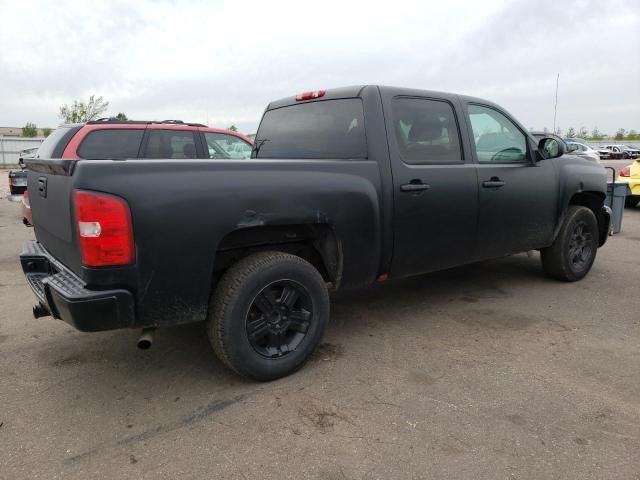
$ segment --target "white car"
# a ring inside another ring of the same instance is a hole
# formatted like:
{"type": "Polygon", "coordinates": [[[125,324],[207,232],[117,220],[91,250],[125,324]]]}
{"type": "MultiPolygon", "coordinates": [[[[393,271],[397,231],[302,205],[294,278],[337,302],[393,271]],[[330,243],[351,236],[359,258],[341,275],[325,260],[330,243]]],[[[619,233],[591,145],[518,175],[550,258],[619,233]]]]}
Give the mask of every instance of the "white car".
{"type": "Polygon", "coordinates": [[[608,150],[622,154],[622,158],[630,159],[635,158],[638,156],[635,150],[630,148],[625,145],[617,144],[613,144],[611,145],[605,145],[604,148],[608,150]]]}
{"type": "Polygon", "coordinates": [[[600,163],[600,154],[598,151],[587,145],[579,142],[567,141],[567,144],[571,146],[575,146],[576,149],[570,153],[580,156],[583,156],[600,163]]]}

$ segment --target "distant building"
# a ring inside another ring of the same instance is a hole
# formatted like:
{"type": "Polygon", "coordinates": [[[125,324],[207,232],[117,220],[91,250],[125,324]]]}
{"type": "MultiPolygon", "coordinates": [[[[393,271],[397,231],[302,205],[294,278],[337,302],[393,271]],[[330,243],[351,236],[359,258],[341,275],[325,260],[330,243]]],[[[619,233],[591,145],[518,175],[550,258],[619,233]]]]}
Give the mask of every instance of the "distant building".
{"type": "MultiPolygon", "coordinates": [[[[0,127],[0,136],[22,137],[22,127],[0,127]]],[[[37,132],[37,137],[44,137],[43,129],[38,127],[37,132]]]]}

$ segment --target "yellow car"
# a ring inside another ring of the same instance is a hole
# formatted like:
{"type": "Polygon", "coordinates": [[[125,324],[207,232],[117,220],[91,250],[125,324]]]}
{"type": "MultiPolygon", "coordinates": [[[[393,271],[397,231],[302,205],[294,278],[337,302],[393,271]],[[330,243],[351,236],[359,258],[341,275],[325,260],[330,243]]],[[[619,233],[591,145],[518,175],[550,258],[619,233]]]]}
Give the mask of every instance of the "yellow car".
{"type": "Polygon", "coordinates": [[[625,199],[625,205],[628,207],[634,207],[640,203],[640,159],[636,159],[632,164],[621,169],[617,181],[620,182],[627,182],[632,193],[625,199]]]}

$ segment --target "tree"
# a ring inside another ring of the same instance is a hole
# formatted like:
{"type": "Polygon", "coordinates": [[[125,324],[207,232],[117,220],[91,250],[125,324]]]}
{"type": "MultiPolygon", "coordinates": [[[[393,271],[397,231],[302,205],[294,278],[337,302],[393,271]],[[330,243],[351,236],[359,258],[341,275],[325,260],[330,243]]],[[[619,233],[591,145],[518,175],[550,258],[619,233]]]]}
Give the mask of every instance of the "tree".
{"type": "Polygon", "coordinates": [[[640,137],[636,131],[632,129],[628,132],[627,137],[628,140],[635,140],[640,138],[640,137]]]}
{"type": "Polygon", "coordinates": [[[121,112],[120,112],[114,117],[119,121],[128,121],[128,118],[125,113],[121,112]]]}
{"type": "Polygon", "coordinates": [[[614,138],[616,140],[624,140],[626,132],[625,129],[622,128],[618,130],[617,131],[614,138]]]}
{"type": "Polygon", "coordinates": [[[588,136],[588,132],[586,128],[584,127],[580,127],[578,134],[577,132],[577,137],[579,138],[586,139],[588,136]]]}
{"type": "Polygon", "coordinates": [[[233,124],[226,129],[230,131],[236,132],[238,131],[236,126],[233,124]]]}
{"type": "Polygon", "coordinates": [[[42,131],[45,138],[49,136],[52,132],[53,130],[50,128],[43,128],[42,131]]]}
{"type": "Polygon", "coordinates": [[[81,101],[74,100],[73,104],[70,106],[66,104],[60,107],[59,117],[66,123],[82,123],[94,120],[107,110],[109,102],[105,101],[102,96],[96,98],[94,95],[91,95],[86,103],[81,101]]]}
{"type": "Polygon", "coordinates": [[[37,126],[33,123],[28,121],[22,129],[22,136],[25,137],[36,137],[38,132],[37,130],[37,126]]]}
{"type": "Polygon", "coordinates": [[[604,136],[599,131],[597,126],[596,125],[592,131],[591,136],[591,138],[594,140],[598,140],[602,138],[604,136]]]}
{"type": "Polygon", "coordinates": [[[567,137],[570,138],[575,138],[577,134],[575,129],[572,127],[570,127],[567,132],[567,137]]]}

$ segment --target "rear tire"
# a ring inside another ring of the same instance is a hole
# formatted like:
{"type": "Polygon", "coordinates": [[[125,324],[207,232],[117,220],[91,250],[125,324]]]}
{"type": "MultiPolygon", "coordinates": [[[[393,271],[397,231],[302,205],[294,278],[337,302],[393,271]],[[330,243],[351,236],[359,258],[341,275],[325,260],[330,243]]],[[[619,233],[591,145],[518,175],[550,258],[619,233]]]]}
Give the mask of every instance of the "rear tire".
{"type": "Polygon", "coordinates": [[[224,274],[212,296],[207,324],[207,329],[212,346],[220,360],[239,374],[260,381],[272,380],[291,374],[300,368],[310,357],[323,335],[329,318],[329,297],[326,285],[321,275],[312,265],[300,257],[280,252],[260,252],[241,259],[224,274]]]}
{"type": "Polygon", "coordinates": [[[585,277],[591,268],[595,259],[598,245],[598,225],[594,213],[587,207],[573,205],[568,208],[561,228],[552,246],[541,250],[541,260],[544,271],[553,278],[564,281],[571,282],[580,280],[585,277]]]}

